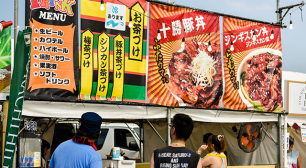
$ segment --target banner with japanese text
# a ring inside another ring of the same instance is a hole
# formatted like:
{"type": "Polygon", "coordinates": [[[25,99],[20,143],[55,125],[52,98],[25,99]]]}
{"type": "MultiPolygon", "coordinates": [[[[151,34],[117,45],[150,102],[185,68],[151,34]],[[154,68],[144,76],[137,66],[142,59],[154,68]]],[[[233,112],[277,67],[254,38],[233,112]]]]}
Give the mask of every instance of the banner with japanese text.
{"type": "Polygon", "coordinates": [[[146,89],[146,75],[147,21],[147,2],[144,0],[123,0],[119,1],[115,0],[81,0],[81,32],[79,65],[80,71],[80,88],[79,99],[83,100],[112,101],[121,101],[145,103],[146,89]]]}
{"type": "Polygon", "coordinates": [[[201,108],[219,108],[219,103],[223,92],[222,83],[222,67],[220,43],[219,16],[214,14],[189,9],[152,3],[150,5],[150,24],[148,77],[147,86],[147,95],[151,103],[167,106],[193,106],[201,108]]]}
{"type": "Polygon", "coordinates": [[[59,100],[77,100],[79,81],[78,60],[79,56],[78,37],[78,7],[77,0],[63,0],[59,1],[53,0],[46,1],[32,0],[26,0],[25,11],[26,13],[25,18],[26,26],[29,26],[33,28],[32,36],[31,57],[31,61],[26,96],[27,98],[59,100]]]}
{"type": "Polygon", "coordinates": [[[10,27],[4,29],[0,34],[0,100],[6,100],[10,92],[11,76],[11,48],[12,50],[11,43],[11,26],[8,26],[10,27]]]}
{"type": "Polygon", "coordinates": [[[224,107],[233,110],[253,110],[269,112],[281,112],[283,109],[283,103],[281,86],[282,70],[282,55],[281,32],[279,27],[241,20],[228,17],[224,17],[223,22],[223,43],[225,87],[225,91],[223,99],[224,107]]]}
{"type": "MultiPolygon", "coordinates": [[[[30,61],[31,41],[31,37],[32,29],[26,29],[18,32],[16,44],[16,48],[14,54],[14,66],[12,80],[10,90],[10,94],[7,120],[5,137],[1,140],[5,140],[3,152],[2,156],[3,160],[3,168],[13,168],[14,157],[17,141],[20,124],[22,118],[23,104],[25,93],[26,88],[27,76],[29,68],[30,61]]],[[[19,165],[19,160],[21,161],[23,160],[18,158],[18,160],[16,164],[19,165]]],[[[28,166],[33,168],[34,166],[28,166]]]]}

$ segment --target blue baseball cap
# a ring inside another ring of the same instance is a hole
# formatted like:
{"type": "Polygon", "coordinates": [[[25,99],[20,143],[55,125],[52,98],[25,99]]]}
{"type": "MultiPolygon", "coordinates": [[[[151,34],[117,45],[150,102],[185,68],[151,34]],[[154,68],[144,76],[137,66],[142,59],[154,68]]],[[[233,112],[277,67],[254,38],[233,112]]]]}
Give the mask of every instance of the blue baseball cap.
{"type": "Polygon", "coordinates": [[[100,131],[100,129],[102,122],[102,117],[97,114],[98,113],[91,112],[87,112],[82,115],[80,120],[81,124],[80,128],[86,131],[92,132],[96,132],[100,131]]]}

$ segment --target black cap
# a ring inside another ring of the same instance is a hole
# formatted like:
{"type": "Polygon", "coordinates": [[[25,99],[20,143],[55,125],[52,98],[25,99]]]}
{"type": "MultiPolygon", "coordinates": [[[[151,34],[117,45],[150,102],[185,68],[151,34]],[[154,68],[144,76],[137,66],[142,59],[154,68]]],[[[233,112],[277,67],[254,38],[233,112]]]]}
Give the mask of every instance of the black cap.
{"type": "Polygon", "coordinates": [[[97,113],[91,112],[87,112],[83,114],[80,120],[81,124],[80,128],[86,131],[92,132],[96,132],[100,131],[100,128],[102,123],[102,119],[97,113]]]}

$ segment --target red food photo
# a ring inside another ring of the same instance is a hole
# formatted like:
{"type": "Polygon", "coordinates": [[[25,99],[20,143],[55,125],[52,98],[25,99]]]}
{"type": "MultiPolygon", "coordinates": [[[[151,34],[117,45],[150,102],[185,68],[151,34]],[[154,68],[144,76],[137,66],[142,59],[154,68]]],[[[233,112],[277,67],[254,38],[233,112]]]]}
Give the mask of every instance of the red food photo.
{"type": "Polygon", "coordinates": [[[274,111],[278,108],[282,107],[283,103],[282,98],[281,84],[282,68],[282,61],[281,56],[272,54],[272,53],[267,52],[252,56],[246,61],[247,67],[246,71],[242,72],[240,77],[242,86],[241,87],[242,93],[251,104],[255,105],[255,108],[262,108],[263,111],[274,111]]]}
{"type": "Polygon", "coordinates": [[[205,108],[213,108],[218,106],[220,99],[222,95],[222,68],[220,48],[217,44],[211,46],[211,51],[208,51],[208,43],[199,42],[195,39],[190,40],[186,40],[184,47],[178,51],[173,53],[170,61],[168,66],[169,82],[166,86],[168,90],[172,92],[172,93],[177,99],[181,99],[185,104],[205,108]]]}

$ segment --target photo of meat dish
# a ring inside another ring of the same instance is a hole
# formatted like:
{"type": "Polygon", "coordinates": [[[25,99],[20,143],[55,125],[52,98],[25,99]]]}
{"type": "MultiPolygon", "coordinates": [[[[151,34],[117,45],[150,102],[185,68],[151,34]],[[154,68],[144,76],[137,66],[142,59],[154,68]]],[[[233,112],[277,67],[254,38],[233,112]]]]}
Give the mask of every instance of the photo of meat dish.
{"type": "Polygon", "coordinates": [[[194,39],[192,40],[186,40],[185,44],[185,48],[183,48],[178,52],[174,52],[168,66],[169,82],[166,86],[168,90],[172,92],[175,96],[183,100],[186,105],[195,106],[203,108],[215,108],[219,107],[219,101],[222,95],[222,64],[221,59],[220,46],[216,44],[212,46],[212,51],[208,53],[208,45],[202,42],[198,42],[194,39]]]}
{"type": "Polygon", "coordinates": [[[240,78],[241,85],[241,89],[243,94],[249,102],[253,105],[256,110],[265,111],[269,112],[282,110],[283,104],[281,85],[282,69],[282,61],[281,56],[272,54],[267,52],[255,55],[246,60],[246,71],[242,72],[240,78]]]}

